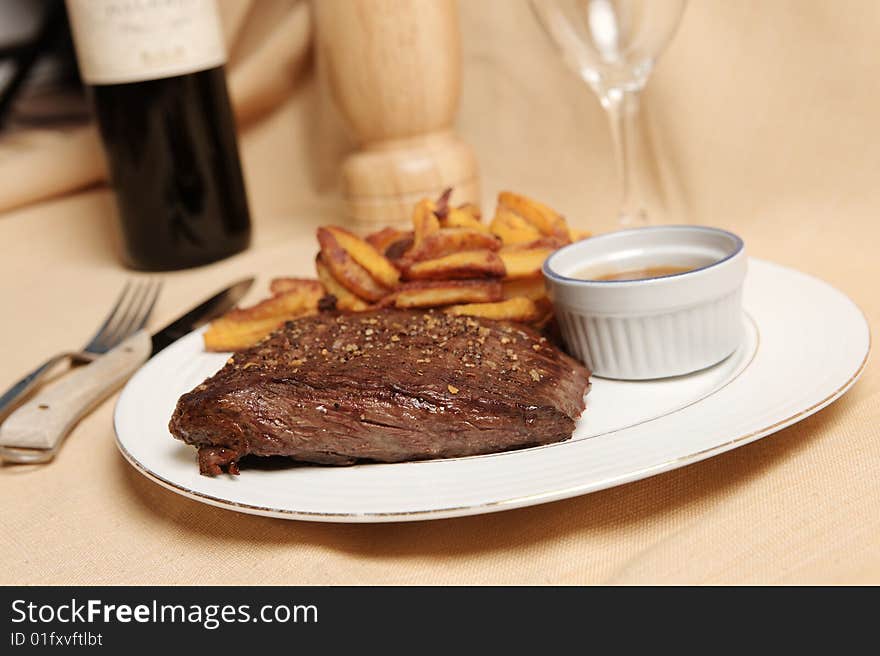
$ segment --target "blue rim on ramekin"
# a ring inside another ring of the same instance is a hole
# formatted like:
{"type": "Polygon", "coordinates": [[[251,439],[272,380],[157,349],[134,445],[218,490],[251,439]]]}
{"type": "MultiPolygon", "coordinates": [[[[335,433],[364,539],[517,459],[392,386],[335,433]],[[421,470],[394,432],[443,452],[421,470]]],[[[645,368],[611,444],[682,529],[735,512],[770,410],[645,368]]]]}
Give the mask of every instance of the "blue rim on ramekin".
{"type": "Polygon", "coordinates": [[[644,284],[654,280],[660,280],[688,275],[717,266],[733,258],[744,249],[744,240],[734,233],[724,229],[707,226],[676,224],[639,227],[605,233],[569,244],[551,253],[542,264],[542,273],[547,277],[562,282],[586,284],[590,285],[623,284],[644,284]],[[721,233],[732,238],[736,248],[722,259],[700,267],[681,272],[635,280],[591,280],[566,276],[551,270],[549,264],[552,259],[563,252],[587,241],[634,232],[652,231],[658,229],[669,229],[702,230],[708,232],[721,233]]]}

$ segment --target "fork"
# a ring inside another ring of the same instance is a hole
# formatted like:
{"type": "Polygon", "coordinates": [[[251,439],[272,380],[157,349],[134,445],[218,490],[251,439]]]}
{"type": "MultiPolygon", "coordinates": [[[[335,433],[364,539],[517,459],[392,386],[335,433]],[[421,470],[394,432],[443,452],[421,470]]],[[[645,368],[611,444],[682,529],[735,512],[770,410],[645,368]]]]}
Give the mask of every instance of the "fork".
{"type": "Polygon", "coordinates": [[[93,336],[80,351],[62,352],[49,359],[16,383],[0,397],[0,421],[8,415],[22,399],[60,363],[69,359],[76,363],[87,363],[106,353],[143,327],[150,316],[161,289],[161,281],[127,282],[110,311],[93,336]]]}

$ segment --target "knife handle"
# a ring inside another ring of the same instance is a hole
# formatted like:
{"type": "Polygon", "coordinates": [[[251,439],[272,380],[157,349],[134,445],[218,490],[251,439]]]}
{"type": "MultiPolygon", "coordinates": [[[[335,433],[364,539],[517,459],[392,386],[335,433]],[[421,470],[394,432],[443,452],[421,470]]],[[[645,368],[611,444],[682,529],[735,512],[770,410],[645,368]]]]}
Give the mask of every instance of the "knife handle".
{"type": "Polygon", "coordinates": [[[0,398],[0,420],[11,412],[18,400],[24,397],[53,369],[60,363],[69,359],[70,353],[61,353],[49,359],[20,380],[6,391],[0,398]]]}
{"type": "Polygon", "coordinates": [[[0,427],[0,446],[6,459],[15,461],[14,453],[16,449],[37,451],[21,458],[22,462],[43,462],[51,459],[65,437],[82,417],[126,381],[150,357],[152,346],[150,336],[142,329],[116,347],[92,362],[70,372],[57,382],[43,389],[9,416],[0,427]]]}
{"type": "Polygon", "coordinates": [[[78,363],[89,362],[93,361],[97,356],[88,352],[62,352],[49,359],[9,388],[0,398],[0,422],[13,411],[20,401],[46,377],[59,363],[71,360],[78,363]]]}

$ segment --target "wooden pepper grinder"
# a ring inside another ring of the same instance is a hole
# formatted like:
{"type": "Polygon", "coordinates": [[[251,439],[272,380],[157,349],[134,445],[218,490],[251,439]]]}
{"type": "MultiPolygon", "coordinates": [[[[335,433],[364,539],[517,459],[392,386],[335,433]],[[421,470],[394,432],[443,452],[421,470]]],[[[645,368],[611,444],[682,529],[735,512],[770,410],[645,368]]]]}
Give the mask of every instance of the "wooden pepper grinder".
{"type": "Polygon", "coordinates": [[[409,224],[414,204],[423,197],[437,197],[446,187],[454,187],[453,203],[479,202],[478,168],[472,148],[453,133],[453,126],[459,103],[461,80],[461,52],[456,0],[319,0],[313,3],[319,53],[329,92],[360,148],[346,158],[342,171],[342,189],[347,211],[357,230],[364,232],[386,224],[409,224]]]}

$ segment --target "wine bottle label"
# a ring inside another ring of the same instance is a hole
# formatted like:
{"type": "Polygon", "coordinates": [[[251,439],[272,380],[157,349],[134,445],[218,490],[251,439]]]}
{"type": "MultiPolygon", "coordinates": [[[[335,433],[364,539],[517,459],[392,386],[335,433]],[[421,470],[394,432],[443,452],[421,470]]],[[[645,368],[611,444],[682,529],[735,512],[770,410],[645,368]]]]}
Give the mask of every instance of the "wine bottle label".
{"type": "Polygon", "coordinates": [[[171,77],[222,66],[226,59],[222,29],[214,0],[66,0],[82,80],[89,84],[116,84],[171,77]]]}

